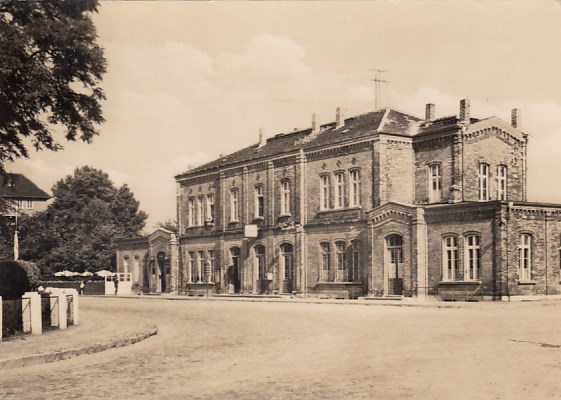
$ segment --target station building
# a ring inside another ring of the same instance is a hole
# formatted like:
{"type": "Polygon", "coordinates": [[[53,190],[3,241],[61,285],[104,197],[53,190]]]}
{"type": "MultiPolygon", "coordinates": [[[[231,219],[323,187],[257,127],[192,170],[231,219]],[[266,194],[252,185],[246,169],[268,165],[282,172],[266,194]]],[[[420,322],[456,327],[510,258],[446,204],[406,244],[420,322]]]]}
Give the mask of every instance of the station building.
{"type": "Polygon", "coordinates": [[[512,110],[510,124],[494,116],[482,119],[471,117],[469,100],[461,100],[458,116],[435,118],[435,106],[428,103],[424,120],[389,108],[345,119],[338,109],[335,122],[319,125],[313,117],[312,128],[278,135],[241,150],[176,176],[178,233],[157,231],[142,244],[121,242],[117,255],[118,267],[123,273],[137,256],[139,290],[151,292],[176,292],[194,295],[209,293],[248,295],[286,294],[314,297],[345,298],[407,296],[425,298],[432,295],[445,300],[503,299],[513,296],[561,295],[561,204],[527,203],[527,135],[519,129],[519,110],[512,110]],[[155,252],[158,239],[161,248],[155,252]]]}

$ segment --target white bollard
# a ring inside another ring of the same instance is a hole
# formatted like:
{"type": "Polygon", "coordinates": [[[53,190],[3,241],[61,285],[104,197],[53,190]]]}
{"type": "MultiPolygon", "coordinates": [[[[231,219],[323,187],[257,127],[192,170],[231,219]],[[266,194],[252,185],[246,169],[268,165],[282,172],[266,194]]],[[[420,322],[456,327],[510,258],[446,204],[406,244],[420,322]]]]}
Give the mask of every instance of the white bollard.
{"type": "Polygon", "coordinates": [[[27,307],[29,307],[29,313],[27,314],[31,318],[24,317],[23,324],[24,332],[34,334],[42,334],[42,327],[41,304],[41,298],[38,292],[26,292],[22,297],[22,302],[28,301],[27,307]]]}
{"type": "Polygon", "coordinates": [[[67,329],[67,304],[66,295],[62,289],[58,288],[47,288],[47,290],[51,292],[51,326],[58,326],[59,329],[67,329]],[[57,306],[53,308],[53,304],[56,302],[57,306]]]}
{"type": "Polygon", "coordinates": [[[73,323],[74,325],[78,325],[79,321],[79,311],[78,302],[79,294],[77,290],[75,289],[63,289],[64,293],[67,295],[71,295],[72,297],[72,303],[73,323]]]}

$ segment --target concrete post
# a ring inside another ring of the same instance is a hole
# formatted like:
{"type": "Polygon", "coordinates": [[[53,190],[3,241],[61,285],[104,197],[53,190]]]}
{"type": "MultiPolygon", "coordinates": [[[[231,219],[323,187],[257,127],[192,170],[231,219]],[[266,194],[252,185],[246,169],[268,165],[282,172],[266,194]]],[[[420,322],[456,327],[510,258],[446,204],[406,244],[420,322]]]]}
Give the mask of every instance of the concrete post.
{"type": "Polygon", "coordinates": [[[417,207],[415,216],[413,220],[414,222],[413,229],[415,229],[414,235],[416,239],[416,254],[417,276],[417,298],[425,300],[428,296],[428,258],[427,249],[428,245],[427,228],[426,222],[424,216],[424,209],[421,207],[417,207]]]}
{"type": "Polygon", "coordinates": [[[27,301],[30,312],[29,313],[30,318],[26,318],[24,312],[23,319],[23,329],[24,333],[39,334],[43,333],[42,332],[41,300],[39,293],[35,292],[26,292],[22,297],[22,301],[27,301]]]}
{"type": "Polygon", "coordinates": [[[74,318],[73,319],[73,323],[74,325],[78,325],[79,321],[79,302],[78,304],[79,295],[78,291],[75,289],[64,289],[64,291],[67,295],[71,295],[72,297],[72,304],[73,310],[72,310],[74,318]]]}
{"type": "Polygon", "coordinates": [[[179,287],[178,288],[179,266],[179,247],[177,237],[173,232],[171,235],[169,246],[170,262],[170,280],[169,293],[178,293],[179,287]]]}
{"type": "Polygon", "coordinates": [[[58,326],[59,329],[67,329],[67,303],[66,294],[61,290],[57,288],[47,288],[46,290],[51,292],[50,300],[51,318],[51,326],[58,326]]]}

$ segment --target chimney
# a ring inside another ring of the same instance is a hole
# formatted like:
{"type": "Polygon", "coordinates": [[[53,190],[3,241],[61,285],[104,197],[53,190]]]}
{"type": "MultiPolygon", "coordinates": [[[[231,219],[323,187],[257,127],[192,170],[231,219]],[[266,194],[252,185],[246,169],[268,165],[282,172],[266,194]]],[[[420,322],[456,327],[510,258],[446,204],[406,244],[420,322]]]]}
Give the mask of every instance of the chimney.
{"type": "Polygon", "coordinates": [[[337,107],[336,110],[336,129],[340,128],[344,126],[344,116],[342,111],[340,107],[337,107]]]}
{"type": "Polygon", "coordinates": [[[518,108],[515,108],[511,110],[511,125],[516,128],[518,128],[519,127],[520,111],[518,108]]]}
{"type": "Polygon", "coordinates": [[[314,112],[312,115],[312,123],[311,134],[313,135],[317,135],[315,134],[319,133],[319,127],[317,124],[316,118],[316,114],[314,112]]]}
{"type": "Polygon", "coordinates": [[[257,148],[260,148],[264,146],[266,142],[265,138],[264,140],[263,129],[261,128],[259,128],[259,142],[257,148]]]}
{"type": "Polygon", "coordinates": [[[428,122],[433,121],[435,118],[435,105],[430,103],[426,105],[425,121],[428,122]]]}
{"type": "Polygon", "coordinates": [[[461,122],[469,122],[470,118],[470,103],[469,99],[462,99],[460,102],[460,114],[459,118],[461,122]]]}

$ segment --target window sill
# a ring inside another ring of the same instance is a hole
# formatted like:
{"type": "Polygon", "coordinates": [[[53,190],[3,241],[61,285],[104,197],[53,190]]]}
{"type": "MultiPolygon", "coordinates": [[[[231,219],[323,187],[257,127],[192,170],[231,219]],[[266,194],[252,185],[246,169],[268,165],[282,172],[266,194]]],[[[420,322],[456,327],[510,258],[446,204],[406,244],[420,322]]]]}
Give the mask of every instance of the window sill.
{"type": "Polygon", "coordinates": [[[330,213],[334,212],[347,211],[358,210],[362,209],[362,206],[351,206],[353,207],[337,208],[327,209],[323,209],[318,211],[318,214],[330,213]]]}
{"type": "Polygon", "coordinates": [[[263,221],[265,217],[263,216],[255,216],[253,219],[253,221],[263,221]]]}
{"type": "Polygon", "coordinates": [[[291,217],[291,214],[289,213],[287,214],[281,214],[280,213],[279,218],[281,218],[291,217]]]}
{"type": "Polygon", "coordinates": [[[236,224],[240,222],[239,220],[231,220],[230,219],[229,224],[236,224]]]}
{"type": "Polygon", "coordinates": [[[522,280],[522,279],[517,281],[518,285],[536,285],[537,283],[537,281],[533,280],[522,280]]]}
{"type": "Polygon", "coordinates": [[[455,285],[459,284],[464,285],[481,285],[482,283],[482,281],[478,280],[458,281],[460,280],[455,281],[449,280],[451,281],[441,281],[440,280],[439,285],[455,285]]]}

